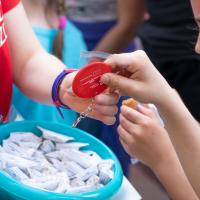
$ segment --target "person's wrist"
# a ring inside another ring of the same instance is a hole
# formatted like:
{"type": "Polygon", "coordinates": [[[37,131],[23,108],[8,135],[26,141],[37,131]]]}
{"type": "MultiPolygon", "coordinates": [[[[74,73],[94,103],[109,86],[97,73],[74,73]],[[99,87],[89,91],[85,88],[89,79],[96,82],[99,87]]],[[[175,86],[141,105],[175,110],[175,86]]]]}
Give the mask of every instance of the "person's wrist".
{"type": "Polygon", "coordinates": [[[56,107],[58,111],[62,118],[64,118],[64,117],[60,108],[60,107],[64,107],[68,109],[70,108],[65,104],[63,102],[61,97],[63,97],[60,94],[60,86],[64,79],[71,73],[75,71],[74,69],[66,69],[62,71],[56,78],[53,84],[52,89],[52,99],[53,103],[56,107]]]}
{"type": "Polygon", "coordinates": [[[177,113],[184,113],[183,111],[184,105],[182,100],[178,93],[175,89],[171,88],[165,93],[164,94],[163,98],[158,101],[155,105],[156,105],[158,109],[160,114],[161,114],[161,117],[168,117],[166,118],[172,117],[170,118],[174,117],[175,112],[177,117],[177,113]]]}
{"type": "Polygon", "coordinates": [[[69,94],[69,96],[73,96],[72,87],[72,83],[74,78],[77,73],[77,70],[72,72],[68,74],[67,74],[61,82],[59,88],[59,93],[58,93],[60,101],[65,105],[66,103],[66,98],[69,94]]]}
{"type": "Polygon", "coordinates": [[[67,106],[66,104],[67,104],[65,100],[63,99],[67,99],[65,97],[68,92],[66,91],[71,87],[70,84],[66,84],[68,81],[69,83],[68,79],[70,76],[70,74],[67,74],[63,80],[61,82],[59,88],[59,94],[58,92],[59,98],[61,103],[67,106]]]}
{"type": "Polygon", "coordinates": [[[158,108],[159,109],[165,108],[165,107],[169,105],[169,103],[173,101],[174,98],[177,98],[177,93],[174,89],[169,86],[166,86],[166,89],[163,89],[163,91],[161,91],[162,94],[158,96],[156,97],[158,97],[155,102],[153,102],[158,108]]]}
{"type": "Polygon", "coordinates": [[[161,157],[155,160],[157,161],[153,163],[151,167],[151,168],[156,175],[158,176],[162,176],[162,175],[167,173],[168,170],[174,168],[174,167],[177,163],[178,162],[177,158],[175,161],[176,156],[175,158],[174,153],[176,152],[170,151],[167,152],[161,157]]]}

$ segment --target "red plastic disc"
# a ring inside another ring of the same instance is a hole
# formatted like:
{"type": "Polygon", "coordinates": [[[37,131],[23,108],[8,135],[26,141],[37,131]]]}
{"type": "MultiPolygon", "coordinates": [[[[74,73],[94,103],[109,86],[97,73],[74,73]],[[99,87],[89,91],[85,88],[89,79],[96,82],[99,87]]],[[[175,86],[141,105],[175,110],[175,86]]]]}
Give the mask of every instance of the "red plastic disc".
{"type": "Polygon", "coordinates": [[[102,62],[95,62],[90,64],[89,64],[84,67],[80,70],[79,71],[75,77],[72,84],[72,89],[75,95],[82,98],[91,98],[103,92],[107,87],[107,86],[101,83],[100,80],[101,76],[105,73],[107,73],[111,72],[111,70],[110,66],[102,62]]]}

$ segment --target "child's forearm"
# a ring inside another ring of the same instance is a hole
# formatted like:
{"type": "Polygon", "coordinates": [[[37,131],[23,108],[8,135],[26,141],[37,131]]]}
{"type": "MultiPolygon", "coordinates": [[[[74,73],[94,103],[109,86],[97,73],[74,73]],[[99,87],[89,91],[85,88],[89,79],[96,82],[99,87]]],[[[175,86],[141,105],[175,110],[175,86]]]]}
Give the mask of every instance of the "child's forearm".
{"type": "Polygon", "coordinates": [[[52,103],[51,96],[51,89],[54,81],[57,76],[65,67],[63,63],[53,56],[52,56],[48,54],[42,50],[39,50],[39,51],[32,55],[25,65],[22,69],[23,69],[20,75],[21,77],[20,79],[18,76],[16,82],[18,83],[18,87],[22,90],[24,94],[37,101],[39,101],[44,103],[51,104],[52,103]]]}
{"type": "Polygon", "coordinates": [[[133,40],[135,34],[134,33],[133,28],[130,29],[126,28],[128,29],[123,28],[120,24],[118,26],[118,24],[114,26],[105,36],[97,45],[95,49],[97,51],[104,51],[110,53],[119,53],[123,51],[128,45],[131,40],[133,40]],[[126,36],[126,37],[123,36],[127,35],[126,36]],[[119,42],[116,42],[117,41],[119,42]]]}
{"type": "Polygon", "coordinates": [[[173,200],[198,200],[198,198],[194,191],[185,174],[178,160],[175,157],[170,160],[167,161],[167,163],[161,163],[159,167],[155,169],[154,168],[154,172],[157,176],[173,200]]]}
{"type": "Polygon", "coordinates": [[[200,167],[200,161],[199,157],[200,153],[200,130],[199,123],[195,120],[187,109],[178,95],[175,91],[172,91],[162,104],[157,105],[161,114],[162,118],[163,118],[165,123],[165,127],[168,132],[172,142],[179,157],[181,163],[189,179],[197,194],[200,196],[200,175],[199,171],[200,167]]]}
{"type": "Polygon", "coordinates": [[[139,0],[141,1],[135,0],[116,0],[117,8],[116,13],[117,11],[117,21],[116,25],[111,28],[97,45],[95,49],[96,50],[101,51],[105,51],[111,53],[118,53],[123,51],[133,39],[135,35],[136,31],[137,28],[142,21],[143,20],[144,12],[144,0],[139,0]]]}
{"type": "Polygon", "coordinates": [[[51,103],[51,88],[56,76],[61,72],[64,66],[59,60],[52,56],[46,53],[42,48],[39,42],[33,32],[23,8],[22,3],[19,3],[15,8],[8,12],[5,16],[5,20],[11,53],[13,68],[13,77],[15,82],[26,95],[38,101],[46,103],[51,103]]]}

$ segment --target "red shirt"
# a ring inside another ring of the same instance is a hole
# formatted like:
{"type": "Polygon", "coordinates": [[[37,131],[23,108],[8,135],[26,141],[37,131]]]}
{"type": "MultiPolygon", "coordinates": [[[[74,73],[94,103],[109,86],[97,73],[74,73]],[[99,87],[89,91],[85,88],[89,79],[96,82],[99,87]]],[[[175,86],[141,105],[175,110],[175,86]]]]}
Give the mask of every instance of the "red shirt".
{"type": "Polygon", "coordinates": [[[12,91],[12,71],[11,58],[8,43],[8,37],[7,37],[5,25],[4,20],[4,15],[18,4],[20,0],[0,0],[0,113],[3,117],[3,121],[6,121],[7,114],[8,114],[11,101],[12,91]]]}

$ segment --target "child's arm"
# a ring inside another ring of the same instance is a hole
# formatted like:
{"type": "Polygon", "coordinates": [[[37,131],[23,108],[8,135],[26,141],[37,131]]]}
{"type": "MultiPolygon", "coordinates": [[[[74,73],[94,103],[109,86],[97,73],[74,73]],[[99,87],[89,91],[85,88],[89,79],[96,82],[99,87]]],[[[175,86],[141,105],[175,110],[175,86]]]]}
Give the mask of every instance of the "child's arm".
{"type": "Polygon", "coordinates": [[[139,112],[130,108],[126,106],[122,106],[121,110],[120,121],[120,125],[118,129],[119,133],[120,139],[124,147],[129,154],[137,158],[150,167],[154,172],[160,180],[170,195],[174,200],[187,200],[189,199],[194,200],[198,199],[191,186],[182,168],[172,144],[165,129],[161,127],[153,112],[148,108],[138,106],[139,112]]]}
{"type": "Polygon", "coordinates": [[[104,75],[102,78],[102,82],[109,85],[111,88],[115,88],[124,94],[132,97],[139,101],[148,103],[149,102],[155,104],[158,108],[162,118],[163,118],[165,125],[179,158],[188,178],[199,196],[200,198],[200,172],[199,174],[200,166],[200,128],[198,122],[194,119],[185,106],[178,95],[176,93],[169,85],[153,65],[147,56],[144,51],[136,51],[136,52],[128,54],[115,55],[106,61],[113,67],[113,71],[120,71],[123,76],[111,74],[104,75]]]}
{"type": "Polygon", "coordinates": [[[169,102],[165,105],[159,104],[158,107],[163,119],[165,123],[165,126],[169,134],[171,140],[174,146],[187,176],[199,197],[200,197],[200,175],[199,171],[200,167],[200,158],[199,160],[200,152],[200,130],[199,123],[195,120],[186,107],[180,98],[178,94],[174,91],[172,93],[171,98],[167,98],[169,102]]]}
{"type": "MultiPolygon", "coordinates": [[[[9,44],[10,46],[13,64],[13,74],[14,80],[18,87],[29,97],[38,101],[50,104],[52,103],[51,96],[51,89],[54,81],[57,76],[65,67],[63,63],[53,56],[46,53],[41,47],[34,34],[26,16],[23,7],[21,3],[5,15],[5,20],[7,31],[9,44]]],[[[97,97],[96,102],[102,109],[96,109],[96,112],[93,112],[93,117],[101,120],[106,123],[111,124],[115,121],[114,115],[116,111],[116,106],[114,105],[117,101],[117,96],[115,95],[110,96],[106,95],[107,98],[101,97],[101,95],[97,97]],[[111,109],[104,109],[109,108],[111,109]]],[[[75,110],[79,112],[84,111],[92,100],[87,100],[83,101],[80,99],[67,94],[67,92],[61,92],[60,95],[61,101],[75,110]]],[[[66,91],[69,86],[70,87],[74,76],[74,72],[65,78],[62,85],[66,91]]]]}
{"type": "Polygon", "coordinates": [[[136,33],[136,30],[138,26],[142,21],[144,16],[144,0],[139,0],[141,1],[135,0],[116,0],[117,8],[116,13],[117,11],[117,21],[115,25],[109,30],[96,46],[95,50],[99,51],[103,51],[111,53],[118,53],[123,51],[133,39],[136,33]]]}

